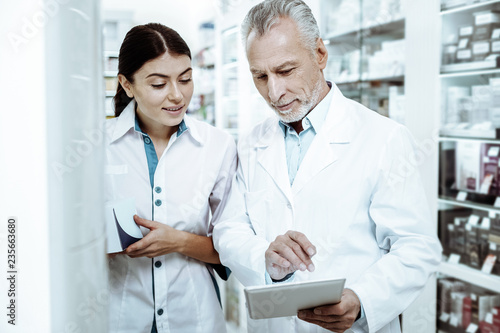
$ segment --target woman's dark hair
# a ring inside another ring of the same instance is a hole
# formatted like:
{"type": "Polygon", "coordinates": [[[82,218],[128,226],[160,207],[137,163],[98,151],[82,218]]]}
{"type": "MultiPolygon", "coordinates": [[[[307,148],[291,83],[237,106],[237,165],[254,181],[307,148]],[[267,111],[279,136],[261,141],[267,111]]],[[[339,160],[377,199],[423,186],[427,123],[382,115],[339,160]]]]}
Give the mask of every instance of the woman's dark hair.
{"type": "MultiPolygon", "coordinates": [[[[159,23],[151,23],[144,25],[139,25],[132,28],[126,35],[120,49],[118,61],[118,74],[124,75],[129,82],[133,83],[133,76],[145,63],[162,55],[167,51],[172,55],[187,55],[191,60],[191,53],[189,48],[186,43],[176,31],[159,23]]],[[[114,98],[115,116],[118,117],[131,100],[127,95],[120,83],[118,83],[117,91],[114,98]]]]}

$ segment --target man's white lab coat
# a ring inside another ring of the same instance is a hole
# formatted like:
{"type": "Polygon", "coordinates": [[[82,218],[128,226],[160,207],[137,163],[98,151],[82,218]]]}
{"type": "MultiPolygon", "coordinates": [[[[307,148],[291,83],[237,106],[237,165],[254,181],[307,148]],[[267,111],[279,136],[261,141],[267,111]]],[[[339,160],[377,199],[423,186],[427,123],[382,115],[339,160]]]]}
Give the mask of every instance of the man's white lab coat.
{"type": "MultiPolygon", "coordinates": [[[[367,322],[357,322],[351,329],[355,332],[367,331],[366,323],[370,332],[400,332],[398,316],[416,297],[440,261],[441,247],[420,180],[413,139],[405,127],[370,110],[347,98],[333,85],[332,101],[324,125],[314,139],[302,162],[292,186],[288,179],[283,133],[275,116],[254,127],[251,133],[239,141],[239,165],[231,196],[223,216],[214,227],[214,243],[222,261],[245,286],[265,284],[265,251],[274,239],[288,230],[296,230],[304,233],[317,248],[317,255],[312,258],[316,268],[313,273],[296,271],[294,280],[299,281],[346,277],[346,286],[357,294],[363,306],[367,322]]],[[[292,317],[248,322],[249,331],[262,332],[324,332],[321,328],[292,317]]]]}

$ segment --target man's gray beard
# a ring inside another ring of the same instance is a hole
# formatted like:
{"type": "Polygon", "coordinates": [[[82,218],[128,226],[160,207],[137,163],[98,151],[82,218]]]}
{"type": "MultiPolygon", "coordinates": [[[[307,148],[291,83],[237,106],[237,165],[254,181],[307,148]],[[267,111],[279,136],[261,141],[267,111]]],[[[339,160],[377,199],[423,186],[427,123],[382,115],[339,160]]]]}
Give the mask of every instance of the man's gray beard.
{"type": "Polygon", "coordinates": [[[292,123],[297,122],[303,119],[309,112],[312,108],[318,104],[319,98],[321,91],[321,80],[318,80],[313,89],[311,98],[306,103],[302,103],[297,111],[284,114],[279,111],[272,103],[268,103],[278,116],[282,122],[287,123],[292,123]]]}

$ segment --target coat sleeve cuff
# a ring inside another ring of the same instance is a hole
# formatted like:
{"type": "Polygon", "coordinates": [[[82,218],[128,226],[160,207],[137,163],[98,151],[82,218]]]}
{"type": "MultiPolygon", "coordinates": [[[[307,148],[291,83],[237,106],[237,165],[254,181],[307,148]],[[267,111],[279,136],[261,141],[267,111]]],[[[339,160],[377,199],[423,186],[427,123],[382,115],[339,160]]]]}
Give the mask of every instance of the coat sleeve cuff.
{"type": "Polygon", "coordinates": [[[265,273],[265,279],[266,285],[274,284],[278,283],[291,282],[294,280],[294,273],[290,273],[280,280],[275,280],[271,278],[267,271],[265,273]]]}

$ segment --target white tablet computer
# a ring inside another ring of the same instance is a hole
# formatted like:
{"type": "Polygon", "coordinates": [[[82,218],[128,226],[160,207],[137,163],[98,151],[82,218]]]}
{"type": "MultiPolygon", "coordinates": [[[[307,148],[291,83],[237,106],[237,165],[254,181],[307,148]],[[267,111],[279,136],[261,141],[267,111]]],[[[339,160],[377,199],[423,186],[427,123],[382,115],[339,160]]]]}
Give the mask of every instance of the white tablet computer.
{"type": "Polygon", "coordinates": [[[248,287],[244,289],[246,300],[250,318],[255,319],[260,319],[291,316],[297,315],[298,310],[308,309],[323,305],[334,304],[340,302],[345,283],[345,279],[332,279],[325,280],[285,283],[261,286],[248,287]]]}

